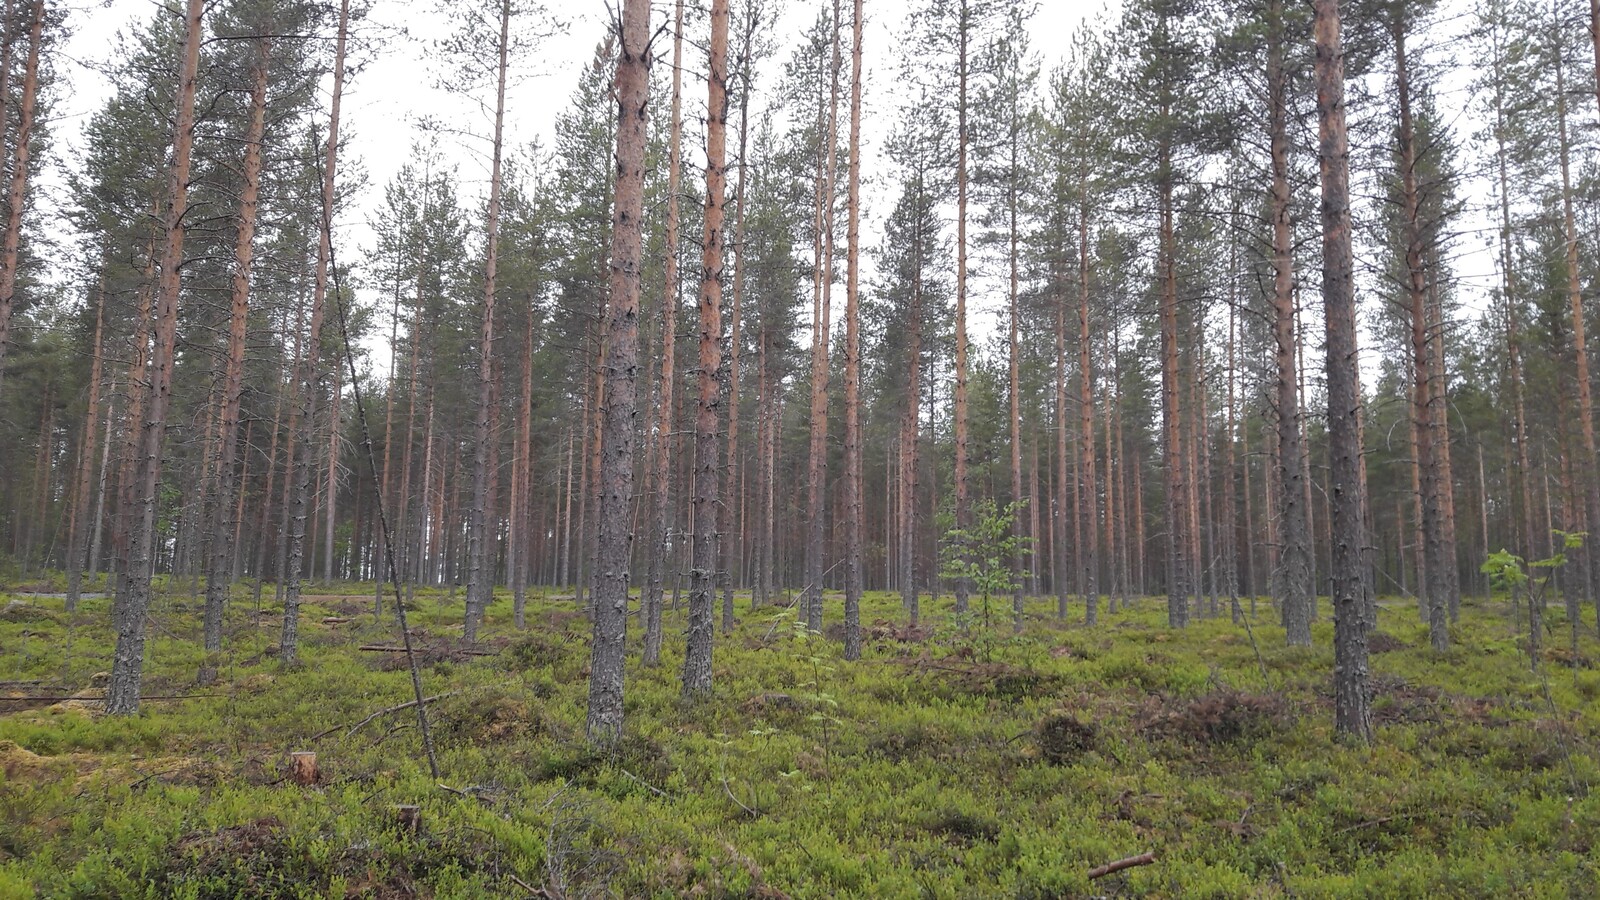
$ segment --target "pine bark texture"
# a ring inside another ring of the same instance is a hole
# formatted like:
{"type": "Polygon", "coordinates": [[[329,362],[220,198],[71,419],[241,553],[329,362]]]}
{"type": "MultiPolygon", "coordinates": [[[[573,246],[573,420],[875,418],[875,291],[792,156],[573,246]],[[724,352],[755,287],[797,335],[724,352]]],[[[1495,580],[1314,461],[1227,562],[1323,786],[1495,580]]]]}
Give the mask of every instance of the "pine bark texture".
{"type": "Polygon", "coordinates": [[[1332,565],[1331,580],[1335,633],[1335,724],[1337,732],[1361,743],[1372,740],[1370,677],[1361,575],[1363,501],[1360,482],[1359,363],[1356,350],[1356,318],[1349,187],[1349,149],[1345,118],[1344,63],[1338,0],[1313,0],[1314,72],[1318,120],[1323,262],[1322,289],[1327,338],[1326,367],[1328,380],[1332,565]]]}
{"type": "Polygon", "coordinates": [[[131,497],[129,543],[124,590],[118,593],[112,616],[117,636],[106,700],[106,712],[115,715],[130,715],[139,712],[147,613],[151,603],[156,519],[162,466],[162,447],[171,397],[184,244],[187,226],[188,191],[195,126],[195,95],[203,28],[204,0],[187,0],[175,105],[173,150],[163,220],[165,237],[152,316],[155,327],[147,399],[137,441],[136,480],[131,497]]]}
{"type": "Polygon", "coordinates": [[[614,745],[622,736],[625,649],[631,555],[631,505],[634,482],[634,449],[645,148],[648,130],[650,49],[649,0],[626,0],[621,13],[614,95],[617,102],[617,127],[609,283],[610,296],[604,372],[607,388],[603,423],[593,615],[593,635],[586,734],[591,744],[614,745]]]}
{"type": "Polygon", "coordinates": [[[720,485],[718,427],[721,362],[725,200],[729,9],[727,0],[713,0],[711,7],[711,38],[709,47],[706,188],[701,286],[699,293],[699,363],[695,437],[693,499],[694,532],[686,646],[682,691],[687,699],[709,694],[712,687],[713,617],[718,568],[719,489],[720,485]]]}
{"type": "Polygon", "coordinates": [[[860,416],[860,350],[859,275],[861,147],[863,0],[854,0],[850,120],[850,165],[848,191],[845,382],[845,520],[846,544],[844,657],[848,660],[858,659],[861,653],[860,601],[863,589],[862,532],[862,458],[860,416]]]}

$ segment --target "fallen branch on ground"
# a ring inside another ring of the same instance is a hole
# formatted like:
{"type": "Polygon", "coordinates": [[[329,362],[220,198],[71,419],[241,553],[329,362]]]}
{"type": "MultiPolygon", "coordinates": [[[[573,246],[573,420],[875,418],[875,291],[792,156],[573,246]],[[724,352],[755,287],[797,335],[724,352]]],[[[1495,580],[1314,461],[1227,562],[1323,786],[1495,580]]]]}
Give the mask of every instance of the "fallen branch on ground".
{"type": "MultiPolygon", "coordinates": [[[[358,647],[359,651],[402,653],[408,652],[404,646],[373,645],[363,645],[358,647]]],[[[467,648],[452,648],[448,652],[471,656],[498,656],[498,651],[467,648]]],[[[425,651],[431,648],[418,648],[425,651]]]]}
{"type": "Polygon", "coordinates": [[[1153,864],[1155,860],[1154,852],[1147,852],[1138,855],[1114,861],[1091,869],[1087,875],[1091,881],[1129,868],[1153,864]]]}
{"type": "MultiPolygon", "coordinates": [[[[412,700],[400,704],[376,711],[350,727],[344,736],[349,737],[374,720],[385,715],[415,707],[419,701],[412,700]]],[[[316,741],[344,727],[341,723],[309,737],[307,741],[316,741]]],[[[424,698],[423,703],[430,703],[459,693],[459,691],[452,691],[424,698]]]]}

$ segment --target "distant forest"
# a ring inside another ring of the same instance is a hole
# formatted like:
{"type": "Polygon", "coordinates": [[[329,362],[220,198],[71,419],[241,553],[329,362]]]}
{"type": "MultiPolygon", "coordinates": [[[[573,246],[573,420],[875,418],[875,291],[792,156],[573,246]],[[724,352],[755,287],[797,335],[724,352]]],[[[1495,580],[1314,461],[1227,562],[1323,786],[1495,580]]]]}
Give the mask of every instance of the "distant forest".
{"type": "Polygon", "coordinates": [[[621,728],[621,662],[630,614],[648,664],[660,654],[663,598],[690,594],[686,692],[709,689],[712,633],[746,591],[754,607],[795,602],[811,629],[824,629],[823,591],[844,592],[846,657],[859,645],[861,591],[896,591],[913,621],[922,597],[954,596],[959,617],[981,593],[1020,618],[1023,596],[1055,598],[1058,615],[1090,621],[1134,597],[1166,594],[1170,624],[1276,603],[1290,643],[1310,643],[1315,595],[1329,595],[1352,641],[1377,595],[1414,601],[1441,651],[1463,595],[1501,589],[1479,567],[1503,548],[1524,562],[1572,552],[1556,583],[1575,630],[1600,587],[1600,554],[1566,538],[1600,528],[1600,488],[1588,346],[1600,276],[1600,21],[1575,3],[1227,0],[1130,0],[1069,34],[1040,34],[1022,0],[916,0],[883,47],[863,43],[863,1],[810,3],[803,32],[781,33],[776,0],[621,4],[544,147],[508,146],[506,81],[559,27],[545,8],[520,0],[451,4],[451,35],[435,44],[461,108],[490,176],[467,178],[427,135],[390,182],[364,187],[340,152],[341,96],[383,36],[349,0],[196,0],[158,5],[104,61],[115,87],[71,157],[48,127],[68,14],[45,0],[9,0],[0,47],[5,232],[0,257],[0,539],[8,580],[64,570],[72,595],[107,577],[119,638],[108,707],[133,711],[151,589],[203,593],[206,651],[220,654],[229,594],[283,607],[282,660],[295,660],[297,602],[308,580],[371,580],[380,612],[417,585],[460,585],[465,639],[473,640],[494,587],[562,586],[595,618],[593,704],[606,705],[608,658],[617,663],[615,722],[590,709],[590,734],[621,728]],[[358,190],[381,191],[372,247],[337,240],[358,190]],[[49,222],[34,202],[41,165],[68,171],[70,202],[49,222]],[[863,96],[887,138],[862,150],[863,96]],[[70,277],[41,279],[47,256],[70,277]]]}

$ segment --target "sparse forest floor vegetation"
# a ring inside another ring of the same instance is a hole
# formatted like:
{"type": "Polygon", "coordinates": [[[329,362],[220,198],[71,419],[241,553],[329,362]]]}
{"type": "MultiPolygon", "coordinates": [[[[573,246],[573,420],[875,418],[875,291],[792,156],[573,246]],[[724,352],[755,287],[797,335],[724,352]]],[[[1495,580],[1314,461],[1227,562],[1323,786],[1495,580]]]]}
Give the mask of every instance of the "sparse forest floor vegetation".
{"type": "MultiPolygon", "coordinates": [[[[277,606],[253,616],[249,584],[236,589],[215,684],[199,688],[201,605],[183,586],[157,592],[142,714],[110,718],[98,712],[109,662],[108,600],[88,599],[70,616],[59,599],[0,597],[0,897],[606,897],[1346,896],[1577,897],[1599,892],[1600,643],[1586,624],[1574,659],[1561,608],[1548,608],[1543,666],[1533,672],[1503,601],[1466,600],[1448,652],[1435,655],[1413,600],[1385,598],[1371,640],[1378,739],[1370,749],[1334,740],[1331,627],[1325,603],[1310,648],[1286,647],[1275,609],[1262,600],[1250,634],[1223,614],[1168,631],[1165,603],[1149,598],[1088,628],[1054,619],[1054,598],[1029,600],[1026,628],[953,629],[948,597],[924,604],[924,626],[905,628],[897,596],[865,595],[862,662],[840,664],[841,643],[794,628],[794,613],[738,600],[738,629],[719,641],[713,696],[689,707],[680,698],[681,641],[665,641],[660,667],[628,660],[627,730],[614,753],[584,741],[590,624],[570,599],[530,595],[526,631],[514,628],[509,594],[496,594],[475,646],[462,644],[459,603],[422,589],[410,613],[443,780],[436,784],[423,761],[403,654],[365,648],[396,646],[393,619],[373,620],[371,586],[308,587],[298,667],[286,671],[277,657],[277,606]],[[317,752],[317,783],[301,787],[290,776],[290,752],[317,752]],[[1090,880],[1091,869],[1149,852],[1155,859],[1090,880]],[[397,807],[420,806],[417,829],[402,825],[397,807]]],[[[683,610],[665,610],[667,634],[683,629],[683,610]]],[[[827,594],[828,620],[837,621],[839,596],[827,594]]]]}

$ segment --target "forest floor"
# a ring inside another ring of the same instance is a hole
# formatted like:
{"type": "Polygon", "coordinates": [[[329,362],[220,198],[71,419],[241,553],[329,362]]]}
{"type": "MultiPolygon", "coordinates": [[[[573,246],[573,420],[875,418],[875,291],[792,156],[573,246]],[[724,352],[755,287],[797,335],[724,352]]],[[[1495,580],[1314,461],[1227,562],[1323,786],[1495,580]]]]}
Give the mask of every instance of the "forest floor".
{"type": "MultiPolygon", "coordinates": [[[[1590,620],[1575,660],[1561,610],[1550,608],[1543,675],[1532,672],[1503,601],[1466,600],[1448,653],[1433,654],[1413,603],[1386,599],[1373,637],[1377,738],[1371,748],[1346,746],[1333,738],[1331,623],[1325,606],[1310,649],[1287,648],[1271,604],[1260,602],[1251,632],[1221,614],[1169,631],[1162,599],[1144,599],[1085,628],[1079,603],[1061,623],[1050,599],[1031,601],[1027,630],[950,627],[949,598],[923,605],[928,628],[906,629],[896,596],[869,594],[865,658],[842,662],[837,641],[796,630],[792,613],[740,604],[739,628],[716,643],[714,698],[689,707],[679,700],[681,611],[668,612],[666,658],[651,670],[629,657],[625,739],[615,754],[596,755],[584,743],[589,626],[570,598],[530,596],[528,629],[513,627],[509,597],[496,597],[477,656],[461,647],[460,600],[421,590],[412,617],[441,775],[431,778],[421,747],[403,654],[358,649],[397,643],[392,618],[374,621],[370,585],[318,586],[303,611],[301,666],[288,672],[275,657],[280,609],[267,605],[257,621],[247,585],[235,594],[219,681],[200,688],[200,603],[183,589],[156,601],[141,716],[109,719],[96,710],[112,648],[107,599],[89,599],[70,617],[59,599],[23,600],[0,618],[0,723],[0,897],[374,897],[1326,897],[1600,897],[1600,649],[1590,620]],[[301,787],[288,778],[291,751],[316,751],[319,783],[301,787]],[[1092,868],[1147,852],[1154,861],[1092,879],[1092,868]],[[415,832],[397,823],[401,805],[421,807],[415,832]]],[[[828,622],[839,621],[839,598],[829,597],[828,622]]]]}

